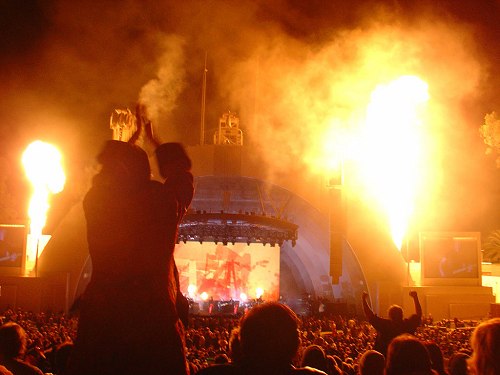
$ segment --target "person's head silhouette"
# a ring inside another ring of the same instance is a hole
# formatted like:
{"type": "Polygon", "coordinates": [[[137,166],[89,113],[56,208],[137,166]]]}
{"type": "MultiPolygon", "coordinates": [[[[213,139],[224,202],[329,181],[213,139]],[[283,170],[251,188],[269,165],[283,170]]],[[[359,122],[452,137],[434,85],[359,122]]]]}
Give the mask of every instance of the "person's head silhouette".
{"type": "Polygon", "coordinates": [[[240,329],[240,336],[241,352],[243,361],[254,366],[259,364],[264,365],[267,369],[285,367],[290,365],[298,350],[300,342],[298,328],[299,321],[295,313],[288,307],[277,302],[266,302],[252,308],[248,314],[242,318],[240,329]]]}

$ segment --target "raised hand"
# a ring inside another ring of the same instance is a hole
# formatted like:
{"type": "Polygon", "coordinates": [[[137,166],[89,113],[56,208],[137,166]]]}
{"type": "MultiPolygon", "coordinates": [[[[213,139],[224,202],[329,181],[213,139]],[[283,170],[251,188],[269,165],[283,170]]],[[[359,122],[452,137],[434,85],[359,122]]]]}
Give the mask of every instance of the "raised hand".
{"type": "Polygon", "coordinates": [[[135,143],[139,137],[142,130],[143,121],[142,116],[142,106],[139,104],[137,104],[135,118],[136,116],[136,123],[137,129],[131,137],[128,142],[132,144],[136,144],[135,143]]]}

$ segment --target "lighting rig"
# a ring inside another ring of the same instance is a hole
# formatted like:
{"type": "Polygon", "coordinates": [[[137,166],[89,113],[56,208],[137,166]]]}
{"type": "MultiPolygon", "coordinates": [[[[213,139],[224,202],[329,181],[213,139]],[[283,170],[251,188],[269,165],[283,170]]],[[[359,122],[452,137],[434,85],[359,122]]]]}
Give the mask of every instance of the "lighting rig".
{"type": "Polygon", "coordinates": [[[282,246],[284,241],[291,241],[292,246],[295,246],[298,236],[298,226],[282,218],[248,212],[243,213],[215,212],[189,210],[179,226],[178,235],[178,242],[197,241],[201,243],[206,242],[220,242],[224,245],[231,243],[258,243],[282,246]]]}

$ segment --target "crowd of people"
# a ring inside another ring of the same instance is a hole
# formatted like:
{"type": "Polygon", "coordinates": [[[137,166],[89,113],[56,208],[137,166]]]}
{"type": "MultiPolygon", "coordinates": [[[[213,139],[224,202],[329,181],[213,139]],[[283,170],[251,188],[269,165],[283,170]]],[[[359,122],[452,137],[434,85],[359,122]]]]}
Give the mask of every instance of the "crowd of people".
{"type": "MultiPolygon", "coordinates": [[[[288,364],[298,368],[309,366],[323,371],[328,374],[384,374],[387,359],[391,356],[390,346],[386,356],[374,350],[377,331],[366,319],[336,315],[326,315],[322,317],[300,316],[296,323],[298,342],[296,355],[288,354],[288,364]]],[[[425,317],[413,336],[408,335],[398,336],[398,345],[405,348],[411,355],[403,361],[407,367],[409,363],[423,363],[421,357],[417,362],[409,360],[420,351],[430,358],[436,374],[473,374],[468,369],[470,359],[475,351],[482,352],[480,348],[488,340],[490,345],[497,343],[486,356],[493,360],[498,360],[499,350],[500,319],[494,319],[486,322],[455,320],[434,321],[425,317]],[[484,329],[485,325],[493,330],[484,329]],[[425,346],[425,352],[420,344],[425,346]]],[[[78,317],[59,314],[26,312],[18,309],[10,309],[3,312],[0,318],[2,325],[19,325],[25,333],[24,337],[25,343],[18,352],[14,352],[16,358],[41,370],[32,374],[51,373],[57,375],[66,375],[67,359],[73,347],[77,333],[78,317]]],[[[240,354],[240,320],[239,316],[217,315],[213,316],[191,315],[185,330],[185,340],[186,354],[191,374],[234,373],[228,364],[237,362],[240,354]],[[206,370],[215,366],[219,372],[206,370]]],[[[259,326],[267,333],[281,340],[276,321],[271,319],[270,326],[257,320],[259,326]]],[[[274,312],[269,315],[279,322],[285,320],[274,312]]],[[[474,372],[478,374],[498,374],[499,368],[491,372],[474,372]]],[[[0,352],[0,365],[5,366],[4,355],[0,352]]],[[[254,354],[261,358],[256,362],[263,363],[263,352],[254,354]]],[[[3,351],[2,332],[0,328],[0,351],[3,351]]],[[[290,313],[286,307],[279,312],[285,316],[290,313]]],[[[273,342],[267,350],[272,351],[273,347],[282,345],[273,342]]],[[[400,373],[393,369],[386,373],[400,373]]],[[[261,336],[258,342],[266,341],[261,336]]],[[[148,310],[143,310],[146,318],[148,310]]],[[[393,359],[392,365],[397,367],[393,359]]],[[[289,318],[293,325],[294,320],[289,318]]]]}

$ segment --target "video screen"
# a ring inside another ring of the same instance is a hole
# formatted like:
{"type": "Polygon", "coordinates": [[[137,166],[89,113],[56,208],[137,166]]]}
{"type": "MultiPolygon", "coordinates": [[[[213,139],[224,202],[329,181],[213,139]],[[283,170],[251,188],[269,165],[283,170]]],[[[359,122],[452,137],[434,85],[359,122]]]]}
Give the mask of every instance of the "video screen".
{"type": "Polygon", "coordinates": [[[0,224],[0,267],[22,267],[22,263],[27,232],[25,225],[12,225],[0,224]]]}
{"type": "Polygon", "coordinates": [[[277,300],[279,296],[280,246],[273,247],[269,245],[239,243],[223,245],[224,244],[190,242],[177,244],[174,255],[179,273],[182,293],[189,296],[195,300],[200,300],[207,297],[216,300],[230,300],[239,301],[246,298],[251,299],[256,299],[260,297],[265,300],[277,300]]]}
{"type": "Polygon", "coordinates": [[[426,236],[422,238],[421,248],[423,259],[423,276],[426,278],[479,278],[479,247],[478,238],[474,237],[460,236],[426,236]]]}

